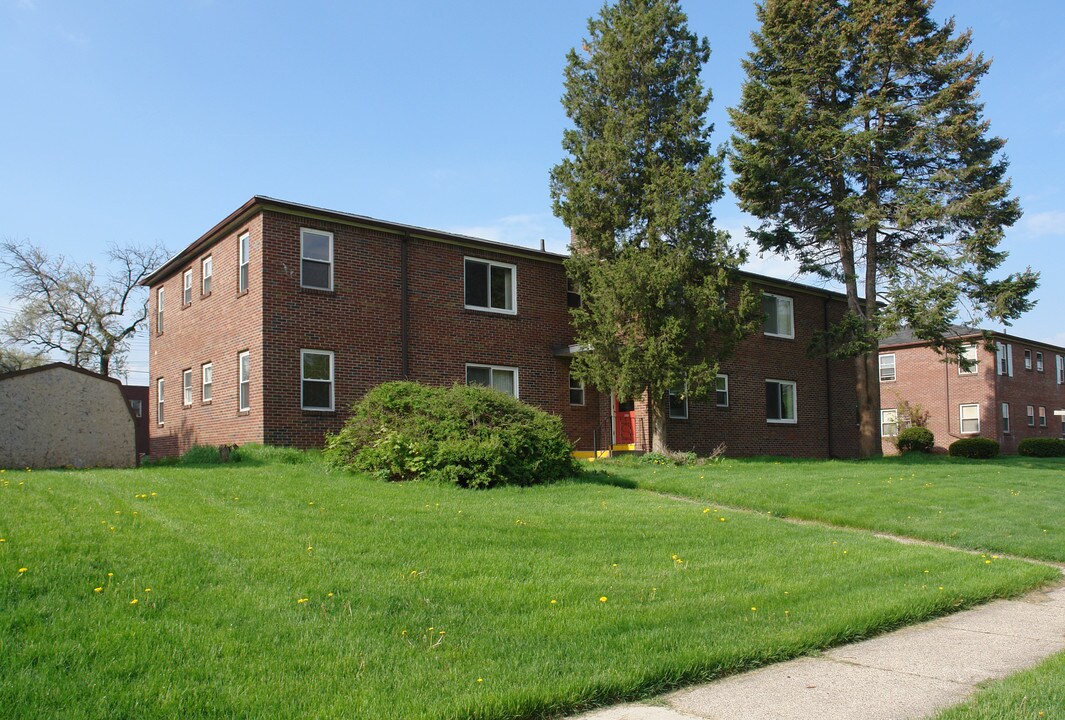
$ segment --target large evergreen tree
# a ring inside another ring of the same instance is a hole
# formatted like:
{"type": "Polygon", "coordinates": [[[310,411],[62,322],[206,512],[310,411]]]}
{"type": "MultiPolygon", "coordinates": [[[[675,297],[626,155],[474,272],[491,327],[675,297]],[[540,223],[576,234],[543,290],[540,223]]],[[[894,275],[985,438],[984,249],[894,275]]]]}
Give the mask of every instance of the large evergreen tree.
{"type": "Polygon", "coordinates": [[[998,248],[1004,232],[1020,217],[1019,203],[1010,194],[1002,139],[991,136],[976,89],[991,63],[970,50],[970,32],[956,33],[953,19],[940,26],[929,16],[933,0],[767,0],[757,8],[762,29],[753,36],[754,48],[744,63],[746,77],[740,105],[730,113],[736,130],[731,161],[736,178],[732,186],[744,209],[763,221],[752,233],[762,249],[798,259],[803,270],[843,284],[850,307],[846,318],[823,337],[822,349],[833,356],[855,358],[862,457],[880,454],[877,339],[904,324],[949,356],[961,353],[948,328],[962,310],[970,323],[987,318],[1008,323],[1032,306],[1029,297],[1039,277],[1030,270],[993,281],[990,277],[1007,255],[998,248]]]}
{"type": "Polygon", "coordinates": [[[614,391],[622,399],[647,394],[655,449],[666,450],[666,393],[685,385],[689,396],[702,397],[712,390],[720,359],[727,356],[750,329],[760,309],[752,293],[736,284],[736,271],[743,257],[715,227],[710,205],[723,194],[722,154],[711,149],[705,114],[711,97],[698,76],[710,53],[708,43],[691,32],[677,0],[618,0],[589,21],[583,48],[569,52],[563,104],[574,126],[564,132],[563,147],[568,156],[551,171],[551,189],[555,212],[573,232],[567,271],[581,288],[583,305],[572,312],[577,340],[584,350],[573,359],[573,373],[598,387],[614,391]]]}

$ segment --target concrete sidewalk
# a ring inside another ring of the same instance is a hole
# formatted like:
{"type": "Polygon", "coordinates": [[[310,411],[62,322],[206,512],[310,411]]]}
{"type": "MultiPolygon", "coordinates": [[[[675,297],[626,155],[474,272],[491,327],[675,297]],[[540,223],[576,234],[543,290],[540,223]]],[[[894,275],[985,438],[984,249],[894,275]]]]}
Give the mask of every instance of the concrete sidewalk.
{"type": "Polygon", "coordinates": [[[1047,591],[1038,591],[1017,600],[999,601],[865,641],[832,649],[820,656],[800,658],[666,695],[651,703],[616,706],[585,714],[575,720],[807,720],[853,720],[898,720],[924,718],[966,699],[979,683],[1004,677],[1034,665],[1065,648],[1065,586],[1047,591]]]}

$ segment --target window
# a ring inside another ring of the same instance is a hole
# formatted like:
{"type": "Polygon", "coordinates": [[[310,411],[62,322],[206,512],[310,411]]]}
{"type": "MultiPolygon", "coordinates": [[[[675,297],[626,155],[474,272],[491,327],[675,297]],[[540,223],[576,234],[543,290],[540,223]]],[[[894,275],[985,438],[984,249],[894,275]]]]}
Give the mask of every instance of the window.
{"type": "Polygon", "coordinates": [[[239,378],[238,409],[241,411],[246,411],[250,409],[250,353],[246,351],[238,354],[239,378]]]}
{"type": "Polygon", "coordinates": [[[206,296],[211,293],[211,289],[213,269],[213,258],[209,256],[202,260],[201,265],[202,291],[202,295],[206,296]]]}
{"type": "Polygon", "coordinates": [[[1065,356],[1057,355],[1056,358],[1056,367],[1057,385],[1065,384],[1065,356]]]}
{"type": "Polygon", "coordinates": [[[192,283],[193,285],[192,269],[187,269],[183,275],[183,305],[190,305],[192,301],[192,283]]]}
{"type": "Polygon", "coordinates": [[[514,314],[516,310],[515,306],[516,266],[471,258],[465,258],[465,308],[485,310],[514,314]]]}
{"type": "Polygon", "coordinates": [[[962,433],[975,434],[980,432],[980,409],[978,404],[965,404],[960,406],[960,424],[962,433]]]}
{"type": "Polygon", "coordinates": [[[157,306],[156,329],[156,334],[162,334],[164,329],[164,310],[165,288],[161,287],[157,290],[157,306]]]}
{"type": "Polygon", "coordinates": [[[1038,409],[1039,427],[1043,428],[1047,428],[1047,415],[1045,406],[1039,406],[1038,409]]]}
{"type": "Polygon", "coordinates": [[[206,363],[201,367],[202,375],[202,401],[206,403],[212,401],[213,377],[213,367],[212,363],[206,363]]]}
{"type": "Polygon", "coordinates": [[[1001,408],[1003,433],[1008,435],[1011,431],[1010,416],[1010,407],[1008,403],[1002,403],[1001,408]]]}
{"type": "Polygon", "coordinates": [[[896,358],[895,354],[884,354],[879,356],[879,373],[881,382],[890,382],[896,380],[896,358]]]}
{"type": "Polygon", "coordinates": [[[899,429],[897,409],[881,409],[881,433],[882,437],[897,437],[899,429]]]}
{"type": "Polygon", "coordinates": [[[1026,405],[1026,416],[1027,424],[1030,428],[1035,426],[1035,409],[1033,405],[1026,405]]]}
{"type": "Polygon", "coordinates": [[[585,390],[583,381],[570,374],[569,379],[569,401],[571,405],[578,406],[583,406],[585,403],[585,390]]]}
{"type": "Polygon", "coordinates": [[[686,383],[681,383],[671,388],[668,394],[668,416],[672,419],[688,419],[688,411],[687,388],[686,383]]]}
{"type": "Polygon", "coordinates": [[[249,277],[250,237],[249,233],[244,233],[239,238],[239,251],[238,292],[246,292],[248,288],[249,277]]]}
{"type": "Polygon", "coordinates": [[[183,406],[191,406],[192,402],[192,373],[191,369],[187,369],[182,372],[183,392],[183,406]]]}
{"type": "Polygon", "coordinates": [[[765,293],[763,293],[763,310],[766,316],[764,335],[787,338],[794,338],[793,309],[793,303],[792,298],[765,293]]]}
{"type": "Polygon", "coordinates": [[[158,425],[164,425],[164,379],[160,377],[157,381],[157,421],[158,425]]]}
{"type": "Polygon", "coordinates": [[[141,418],[143,410],[142,405],[142,401],[139,399],[131,399],[129,402],[131,409],[133,413],[135,418],[141,418]]]}
{"type": "Polygon", "coordinates": [[[574,282],[572,278],[567,277],[567,306],[570,308],[578,308],[582,306],[582,298],[579,286],[574,282]]]}
{"type": "Polygon", "coordinates": [[[715,380],[715,399],[717,407],[729,407],[729,379],[728,375],[718,375],[715,380]]]}
{"type": "Polygon", "coordinates": [[[1025,349],[1023,354],[1024,362],[1024,369],[1029,371],[1033,369],[1033,365],[1032,350],[1025,349]]]}
{"type": "Polygon", "coordinates": [[[334,353],[330,351],[308,350],[301,350],[301,408],[307,410],[323,410],[332,411],[334,403],[333,368],[334,353]]]}
{"type": "Polygon", "coordinates": [[[324,290],[332,290],[333,284],[333,233],[303,228],[301,232],[301,287],[324,290]]]}
{"type": "Polygon", "coordinates": [[[1037,372],[1044,372],[1043,352],[1036,352],[1035,357],[1035,364],[1037,372]]]}
{"type": "Polygon", "coordinates": [[[466,384],[471,385],[482,385],[491,387],[517,398],[518,394],[518,368],[467,364],[466,369],[466,384]]]}
{"type": "Polygon", "coordinates": [[[978,346],[975,344],[970,344],[963,347],[960,357],[959,367],[958,371],[959,375],[972,375],[977,374],[979,361],[978,356],[978,346]]]}
{"type": "Polygon", "coordinates": [[[771,423],[797,423],[796,405],[796,383],[791,381],[775,380],[766,379],[766,413],[767,421],[771,423]]]}
{"type": "Polygon", "coordinates": [[[997,357],[998,375],[1004,375],[1013,376],[1012,350],[1012,345],[1003,343],[998,343],[997,348],[997,357]]]}

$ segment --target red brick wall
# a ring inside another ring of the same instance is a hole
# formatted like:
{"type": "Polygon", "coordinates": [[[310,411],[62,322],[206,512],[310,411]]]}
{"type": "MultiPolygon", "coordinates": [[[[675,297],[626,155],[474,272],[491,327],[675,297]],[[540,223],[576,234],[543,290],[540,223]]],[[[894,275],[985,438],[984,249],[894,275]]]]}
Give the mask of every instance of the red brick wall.
{"type": "Polygon", "coordinates": [[[149,306],[151,379],[149,385],[149,410],[152,456],[162,456],[183,452],[195,444],[215,445],[225,443],[264,442],[263,417],[262,328],[263,286],[261,273],[262,231],[260,216],[255,216],[208,248],[161,283],[165,288],[163,333],[157,333],[156,314],[157,284],[151,287],[149,306]],[[250,411],[241,414],[238,409],[238,352],[250,351],[251,369],[250,411]],[[246,293],[238,293],[238,237],[245,232],[250,234],[249,288],[246,293]],[[213,366],[212,401],[203,403],[201,389],[201,365],[208,362],[213,366]],[[208,255],[213,258],[212,289],[207,297],[202,296],[201,260],[208,255]],[[190,305],[183,307],[182,275],[189,267],[193,272],[193,297],[190,305]],[[190,406],[183,406],[182,371],[192,369],[193,400],[190,406]],[[157,381],[160,377],[165,379],[164,424],[157,423],[157,381]]]}
{"type": "Polygon", "coordinates": [[[1003,452],[1015,453],[1019,442],[1027,437],[1063,437],[1062,418],[1053,415],[1054,410],[1065,409],[1065,385],[1057,385],[1055,359],[1058,354],[1065,355],[1065,350],[1048,347],[1011,339],[1013,358],[1013,377],[994,375],[998,403],[1010,403],[1011,433],[1007,436],[1002,434],[1001,421],[997,427],[1003,452]],[[1026,407],[1030,403],[1035,411],[1035,427],[1027,426],[1026,407]],[[1047,427],[1039,427],[1038,408],[1045,407],[1047,419],[1047,427]],[[1026,349],[1032,352],[1032,370],[1024,369],[1024,353],[1026,349]],[[1035,356],[1037,352],[1043,352],[1044,368],[1042,372],[1036,370],[1035,356]]]}

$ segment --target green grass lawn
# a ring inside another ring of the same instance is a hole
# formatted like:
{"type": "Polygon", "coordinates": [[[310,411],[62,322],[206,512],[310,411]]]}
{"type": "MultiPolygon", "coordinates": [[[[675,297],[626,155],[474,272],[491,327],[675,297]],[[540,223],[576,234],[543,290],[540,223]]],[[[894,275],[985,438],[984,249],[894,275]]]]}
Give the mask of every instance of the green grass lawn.
{"type": "Polygon", "coordinates": [[[993,597],[1019,593],[1056,576],[1051,568],[881,540],[857,532],[790,525],[759,515],[713,511],[714,507],[591,482],[477,492],[430,484],[387,484],[327,470],[314,462],[300,465],[244,463],[217,467],[158,467],[130,471],[6,472],[0,478],[0,706],[7,717],[211,717],[532,718],[635,697],[851,640],[993,597]]]}
{"type": "Polygon", "coordinates": [[[992,684],[979,692],[968,702],[947,710],[936,716],[936,720],[1059,720],[1065,716],[1065,653],[1056,656],[1033,668],[992,684]]]}
{"type": "Polygon", "coordinates": [[[610,473],[626,478],[648,489],[793,517],[905,535],[972,549],[982,549],[1065,563],[1065,459],[1001,458],[987,462],[926,455],[910,455],[874,461],[804,461],[771,459],[725,460],[716,464],[691,467],[655,467],[602,464],[610,473]]]}

